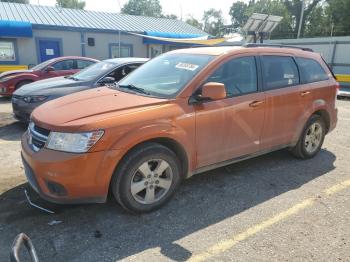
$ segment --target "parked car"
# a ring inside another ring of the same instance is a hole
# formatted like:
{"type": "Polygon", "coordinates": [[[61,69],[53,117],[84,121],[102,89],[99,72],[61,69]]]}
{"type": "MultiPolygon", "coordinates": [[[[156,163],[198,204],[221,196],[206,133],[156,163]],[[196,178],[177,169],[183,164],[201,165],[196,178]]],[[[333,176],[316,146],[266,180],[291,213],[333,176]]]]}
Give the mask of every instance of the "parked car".
{"type": "Polygon", "coordinates": [[[38,80],[60,76],[71,75],[99,61],[98,60],[90,58],[85,57],[69,56],[52,59],[39,64],[28,70],[16,70],[4,72],[0,74],[0,96],[11,96],[13,92],[22,86],[38,80]]]}
{"type": "Polygon", "coordinates": [[[17,119],[24,122],[28,122],[31,112],[38,106],[50,100],[63,96],[84,90],[112,83],[118,81],[148,60],[147,58],[118,58],[101,61],[71,76],[57,77],[38,81],[24,86],[14,92],[12,98],[12,104],[14,115],[17,119]]]}
{"type": "Polygon", "coordinates": [[[258,47],[204,47],[172,51],[156,57],[120,81],[118,86],[97,88],[62,97],[44,104],[33,111],[28,131],[22,136],[22,155],[26,175],[31,186],[45,199],[58,203],[105,202],[110,191],[123,208],[133,212],[147,212],[158,208],[169,201],[182,180],[195,174],[280,149],[287,148],[298,158],[306,159],[314,157],[320,150],[326,134],[335,128],[337,120],[336,97],[337,83],[319,54],[294,48],[258,47]]]}
{"type": "Polygon", "coordinates": [[[341,86],[338,93],[338,97],[349,97],[350,99],[350,86],[344,86],[346,85],[342,86],[341,86]]]}

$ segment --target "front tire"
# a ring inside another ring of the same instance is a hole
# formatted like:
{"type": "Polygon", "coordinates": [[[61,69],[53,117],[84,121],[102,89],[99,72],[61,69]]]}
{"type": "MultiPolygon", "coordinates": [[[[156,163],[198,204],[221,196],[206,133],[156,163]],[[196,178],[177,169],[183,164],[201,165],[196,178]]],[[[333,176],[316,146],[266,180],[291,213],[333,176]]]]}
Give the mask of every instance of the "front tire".
{"type": "Polygon", "coordinates": [[[139,213],[149,212],[157,209],[169,201],[172,196],[181,182],[180,169],[180,163],[175,153],[166,147],[156,143],[146,143],[131,150],[121,162],[113,176],[111,184],[111,190],[118,203],[124,208],[130,212],[139,213]]]}
{"type": "Polygon", "coordinates": [[[291,149],[292,154],[296,157],[302,159],[308,159],[314,157],[320,150],[324,141],[325,136],[326,132],[326,126],[324,121],[322,117],[318,115],[313,115],[307,122],[303,131],[299,139],[297,144],[291,149]]]}

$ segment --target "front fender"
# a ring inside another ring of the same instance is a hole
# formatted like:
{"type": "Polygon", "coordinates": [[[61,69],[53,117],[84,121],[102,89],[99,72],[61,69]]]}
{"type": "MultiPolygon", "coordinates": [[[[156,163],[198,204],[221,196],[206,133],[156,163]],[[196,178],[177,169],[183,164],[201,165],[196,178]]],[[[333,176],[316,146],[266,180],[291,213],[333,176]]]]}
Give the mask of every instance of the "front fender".
{"type": "Polygon", "coordinates": [[[174,125],[170,123],[166,123],[157,123],[138,127],[126,132],[122,135],[117,138],[111,145],[109,150],[120,150],[123,156],[131,149],[137,145],[142,143],[148,141],[156,139],[169,139],[181,145],[186,153],[188,159],[189,167],[190,171],[194,165],[194,147],[192,135],[187,133],[182,127],[174,125]]]}

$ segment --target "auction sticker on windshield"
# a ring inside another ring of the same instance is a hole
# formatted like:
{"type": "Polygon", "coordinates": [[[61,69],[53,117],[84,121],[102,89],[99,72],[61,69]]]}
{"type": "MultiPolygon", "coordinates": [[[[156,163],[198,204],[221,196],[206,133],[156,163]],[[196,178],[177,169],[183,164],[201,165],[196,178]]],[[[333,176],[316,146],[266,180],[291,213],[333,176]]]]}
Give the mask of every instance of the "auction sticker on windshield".
{"type": "Polygon", "coordinates": [[[181,69],[189,70],[191,71],[195,71],[199,66],[194,64],[179,62],[175,67],[181,69]]]}

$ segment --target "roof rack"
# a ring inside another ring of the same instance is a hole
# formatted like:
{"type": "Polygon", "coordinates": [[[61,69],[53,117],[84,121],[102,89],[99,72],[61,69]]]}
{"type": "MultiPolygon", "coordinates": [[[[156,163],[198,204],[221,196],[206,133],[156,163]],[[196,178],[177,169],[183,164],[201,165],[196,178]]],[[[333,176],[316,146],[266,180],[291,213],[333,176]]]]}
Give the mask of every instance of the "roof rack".
{"type": "Polygon", "coordinates": [[[291,45],[275,44],[265,44],[251,43],[247,43],[249,44],[244,44],[243,47],[269,47],[284,48],[288,48],[299,49],[305,51],[313,52],[314,51],[310,48],[300,47],[291,45]]]}

